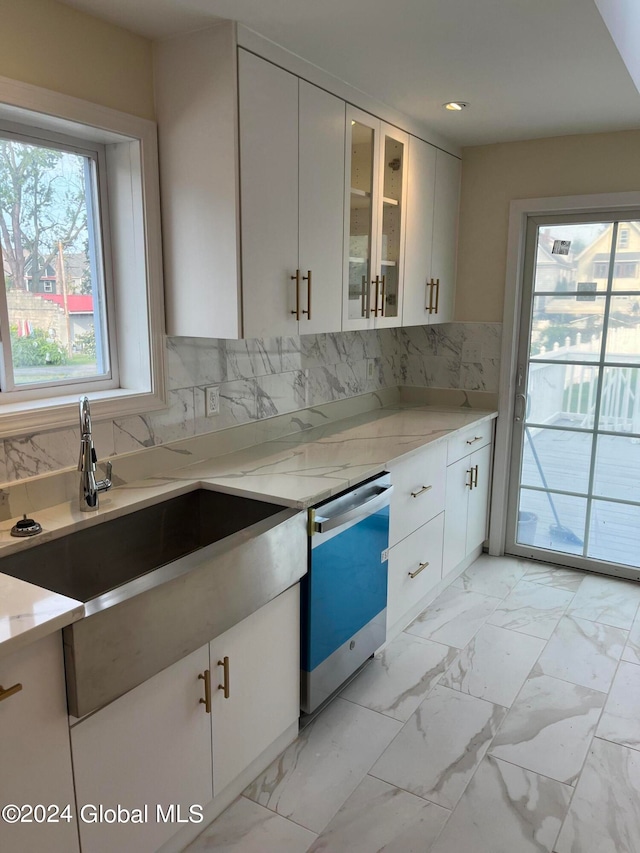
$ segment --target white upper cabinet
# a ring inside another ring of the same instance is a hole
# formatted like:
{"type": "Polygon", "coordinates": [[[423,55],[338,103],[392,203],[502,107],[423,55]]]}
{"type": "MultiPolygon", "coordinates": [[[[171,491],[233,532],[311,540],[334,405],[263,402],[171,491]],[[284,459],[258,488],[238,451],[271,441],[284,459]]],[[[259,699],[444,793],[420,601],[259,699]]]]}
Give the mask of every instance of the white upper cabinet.
{"type": "Polygon", "coordinates": [[[441,322],[452,317],[459,178],[459,160],[412,137],[410,153],[408,134],[298,76],[302,63],[294,63],[297,74],[238,45],[234,24],[224,23],[209,29],[161,41],[154,44],[157,117],[159,129],[167,322],[168,335],[216,338],[282,336],[441,322]],[[408,296],[403,310],[406,277],[408,296]]]}
{"type": "Polygon", "coordinates": [[[341,330],[345,103],[281,68],[236,46],[232,28],[225,25],[161,42],[156,45],[156,87],[160,141],[167,300],[167,330],[170,335],[221,338],[280,336],[341,330]]]}
{"type": "Polygon", "coordinates": [[[344,227],[345,102],[304,80],[299,80],[299,254],[298,266],[301,278],[299,303],[301,312],[299,334],[340,331],[342,316],[342,254],[344,227]]]}
{"type": "Polygon", "coordinates": [[[344,263],[343,330],[349,330],[398,326],[402,321],[401,311],[402,297],[408,135],[401,131],[354,107],[347,107],[345,190],[345,238],[344,263]]]}
{"type": "Polygon", "coordinates": [[[241,222],[243,319],[244,336],[250,338],[293,335],[298,333],[294,284],[291,278],[296,272],[298,261],[298,78],[248,52],[240,50],[238,55],[240,164],[241,172],[241,222]]]}
{"type": "Polygon", "coordinates": [[[403,326],[422,325],[449,322],[453,320],[455,288],[457,229],[460,186],[460,159],[432,147],[416,137],[411,137],[409,147],[409,182],[407,204],[407,228],[406,232],[403,319],[403,326]]]}

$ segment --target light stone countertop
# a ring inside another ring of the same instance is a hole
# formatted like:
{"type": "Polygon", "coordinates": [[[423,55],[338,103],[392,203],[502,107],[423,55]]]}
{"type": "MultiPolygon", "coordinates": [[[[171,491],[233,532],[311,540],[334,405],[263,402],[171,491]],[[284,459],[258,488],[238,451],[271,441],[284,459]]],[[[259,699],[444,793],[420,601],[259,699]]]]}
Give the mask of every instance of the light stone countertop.
{"type": "MultiPolygon", "coordinates": [[[[498,412],[464,408],[445,408],[441,406],[411,405],[369,411],[192,464],[159,476],[120,486],[100,496],[100,509],[94,513],[80,512],[74,502],[66,502],[37,512],[37,520],[43,525],[43,533],[32,539],[15,539],[8,533],[17,519],[0,522],[0,555],[7,555],[109,520],[199,487],[207,488],[301,509],[314,505],[384,470],[389,463],[416,453],[427,445],[445,440],[457,430],[495,418],[498,412]]],[[[84,616],[84,604],[0,573],[0,657],[84,616]]]]}

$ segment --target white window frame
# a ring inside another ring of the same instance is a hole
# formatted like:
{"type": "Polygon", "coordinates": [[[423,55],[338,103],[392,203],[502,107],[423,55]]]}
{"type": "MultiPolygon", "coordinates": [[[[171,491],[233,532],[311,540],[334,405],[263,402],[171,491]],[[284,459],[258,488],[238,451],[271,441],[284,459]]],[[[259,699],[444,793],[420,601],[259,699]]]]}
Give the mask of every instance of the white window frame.
{"type": "Polygon", "coordinates": [[[506,535],[508,490],[514,411],[518,347],[518,337],[522,304],[525,241],[528,218],[532,216],[563,213],[572,214],[598,213],[602,211],[630,211],[640,209],[640,192],[628,192],[513,200],[510,204],[507,249],[499,395],[499,412],[496,427],[489,535],[489,553],[496,556],[503,555],[506,535]]]}
{"type": "Polygon", "coordinates": [[[78,396],[85,393],[91,398],[93,419],[119,418],[165,408],[164,314],[158,173],[157,128],[154,122],[24,83],[0,77],[0,120],[6,128],[12,124],[42,140],[67,137],[103,152],[104,164],[99,170],[102,192],[107,196],[106,219],[101,221],[106,282],[112,281],[113,292],[109,295],[110,325],[118,334],[110,335],[111,363],[118,368],[118,387],[105,387],[91,378],[84,386],[60,386],[60,392],[53,394],[52,389],[32,388],[0,394],[0,438],[78,425],[78,396]]]}

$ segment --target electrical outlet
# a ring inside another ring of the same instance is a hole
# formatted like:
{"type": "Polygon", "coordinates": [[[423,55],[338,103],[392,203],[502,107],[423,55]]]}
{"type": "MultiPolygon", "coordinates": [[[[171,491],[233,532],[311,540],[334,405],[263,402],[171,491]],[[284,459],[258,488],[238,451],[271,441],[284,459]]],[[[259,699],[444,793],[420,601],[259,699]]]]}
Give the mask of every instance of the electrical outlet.
{"type": "Polygon", "coordinates": [[[375,359],[371,358],[366,360],[366,373],[367,381],[373,381],[375,374],[375,359]]]}
{"type": "Polygon", "coordinates": [[[481,361],[482,357],[482,351],[479,345],[463,344],[461,359],[463,363],[477,363],[481,361]]]}
{"type": "Polygon", "coordinates": [[[211,417],[219,413],[220,409],[220,386],[216,385],[207,387],[204,389],[205,397],[205,413],[206,417],[211,417]]]}

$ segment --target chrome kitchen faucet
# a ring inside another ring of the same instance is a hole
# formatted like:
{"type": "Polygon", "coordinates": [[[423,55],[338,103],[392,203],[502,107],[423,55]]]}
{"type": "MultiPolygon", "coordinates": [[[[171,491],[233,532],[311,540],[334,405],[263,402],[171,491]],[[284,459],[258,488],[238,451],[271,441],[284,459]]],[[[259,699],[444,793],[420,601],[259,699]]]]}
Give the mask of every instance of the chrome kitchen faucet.
{"type": "Polygon", "coordinates": [[[79,510],[84,511],[92,511],[98,509],[99,501],[99,492],[109,490],[112,485],[111,479],[112,465],[110,460],[107,464],[107,475],[105,479],[97,481],[95,475],[97,464],[97,457],[93,442],[89,398],[85,396],[80,399],[80,453],[78,469],[81,473],[79,488],[79,510]]]}

